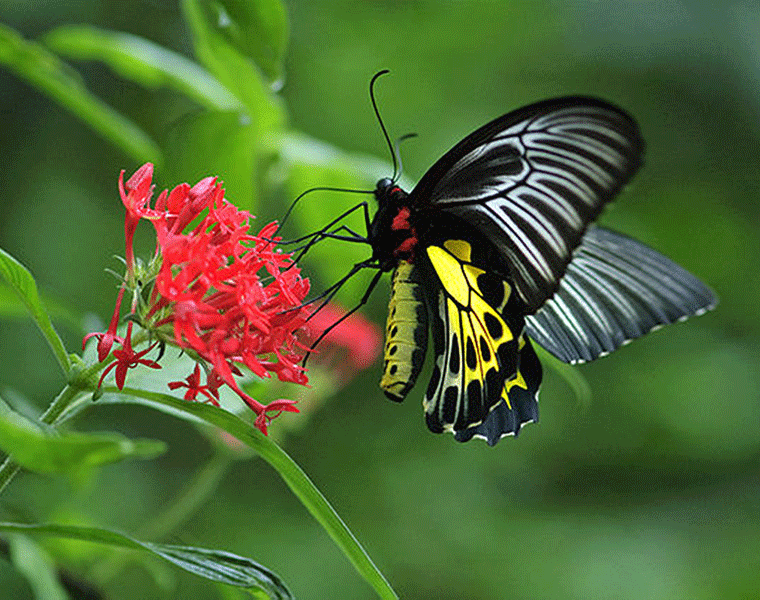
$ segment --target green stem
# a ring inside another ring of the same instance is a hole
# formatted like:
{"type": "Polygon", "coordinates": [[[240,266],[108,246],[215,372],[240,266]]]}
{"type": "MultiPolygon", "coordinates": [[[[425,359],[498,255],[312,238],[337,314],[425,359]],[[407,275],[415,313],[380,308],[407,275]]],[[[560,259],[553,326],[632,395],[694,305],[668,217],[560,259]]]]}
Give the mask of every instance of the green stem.
{"type": "MultiPolygon", "coordinates": [[[[91,379],[113,360],[110,354],[104,360],[80,369],[78,373],[70,378],[70,383],[66,385],[39,418],[40,422],[50,425],[61,423],[70,419],[91,404],[81,401],[96,390],[91,379]]],[[[6,458],[0,466],[0,495],[21,468],[10,459],[6,458]]],[[[148,332],[141,331],[133,336],[133,344],[136,346],[148,340],[148,332]]]]}
{"type": "Polygon", "coordinates": [[[388,582],[350,530],[319,490],[295,461],[269,438],[235,415],[222,409],[204,404],[187,402],[168,395],[131,388],[118,389],[109,387],[103,391],[110,394],[120,394],[126,402],[130,396],[143,405],[151,405],[162,410],[168,410],[173,414],[195,421],[199,419],[222,429],[253,449],[268,463],[273,467],[306,508],[331,537],[358,572],[375,590],[382,600],[399,600],[388,582]]]}
{"type": "MultiPolygon", "coordinates": [[[[55,424],[59,419],[74,403],[83,393],[82,389],[77,388],[67,385],[63,389],[40,417],[41,422],[47,424],[55,424]]],[[[8,457],[3,462],[0,466],[0,495],[19,471],[21,468],[8,457]]]]}
{"type": "Polygon", "coordinates": [[[142,539],[153,540],[159,540],[164,538],[192,516],[211,496],[218,488],[219,484],[227,472],[232,461],[230,457],[216,453],[195,474],[193,478],[180,493],[170,502],[165,510],[157,515],[152,521],[138,531],[136,535],[142,539]]]}
{"type": "Polygon", "coordinates": [[[49,424],[57,423],[62,414],[67,411],[78,397],[82,395],[83,390],[67,385],[59,394],[50,405],[42,414],[39,419],[42,423],[49,424]]]}

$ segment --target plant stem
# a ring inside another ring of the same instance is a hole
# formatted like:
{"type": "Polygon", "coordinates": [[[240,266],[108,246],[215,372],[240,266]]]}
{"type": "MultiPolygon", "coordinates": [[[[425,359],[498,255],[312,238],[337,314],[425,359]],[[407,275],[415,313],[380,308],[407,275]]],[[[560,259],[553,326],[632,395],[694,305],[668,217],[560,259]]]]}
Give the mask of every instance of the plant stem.
{"type": "Polygon", "coordinates": [[[166,509],[160,513],[145,526],[138,531],[137,537],[146,540],[160,540],[170,534],[180,525],[192,516],[212,495],[227,472],[232,461],[230,457],[222,454],[216,453],[197,471],[191,480],[180,493],[168,505],[166,509]]]}
{"type": "MultiPolygon", "coordinates": [[[[47,424],[53,424],[58,418],[73,402],[83,391],[67,385],[58,395],[46,410],[40,417],[40,421],[47,424]]],[[[21,468],[8,457],[3,462],[0,466],[0,495],[4,490],[21,468]]]]}
{"type": "MultiPolygon", "coordinates": [[[[85,395],[93,393],[94,387],[89,384],[89,379],[101,370],[107,364],[112,360],[110,354],[106,359],[82,369],[75,380],[65,386],[39,418],[40,422],[48,425],[52,425],[69,420],[90,404],[81,403],[76,407],[77,401],[82,399],[85,395]]],[[[11,460],[11,457],[7,457],[0,466],[0,495],[21,468],[11,460]]],[[[135,336],[135,344],[141,343],[148,338],[147,333],[135,336]]]]}

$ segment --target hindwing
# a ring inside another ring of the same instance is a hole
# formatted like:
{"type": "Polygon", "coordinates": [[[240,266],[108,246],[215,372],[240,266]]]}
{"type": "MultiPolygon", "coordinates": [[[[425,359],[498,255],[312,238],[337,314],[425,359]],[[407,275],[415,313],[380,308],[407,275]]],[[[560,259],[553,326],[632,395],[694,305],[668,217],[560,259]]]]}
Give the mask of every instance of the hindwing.
{"type": "Polygon", "coordinates": [[[714,293],[694,276],[666,257],[643,244],[624,235],[599,227],[592,227],[588,231],[570,263],[557,292],[537,313],[526,318],[526,330],[534,340],[561,360],[572,364],[593,360],[658,327],[697,315],[713,308],[718,303],[714,293]]]}
{"type": "Polygon", "coordinates": [[[489,446],[495,445],[502,437],[518,434],[522,424],[538,421],[538,397],[542,376],[542,366],[528,338],[524,334],[519,339],[518,362],[518,370],[514,377],[507,381],[502,392],[502,398],[481,424],[455,432],[455,439],[460,442],[465,442],[475,437],[486,440],[489,446]]]}
{"type": "MultiPolygon", "coordinates": [[[[482,424],[499,404],[517,421],[517,428],[510,423],[510,432],[514,432],[524,420],[511,404],[507,386],[519,376],[519,355],[524,319],[519,300],[514,293],[507,274],[498,268],[502,261],[492,254],[486,242],[469,236],[450,233],[447,237],[425,246],[416,257],[429,309],[435,355],[433,374],[423,403],[428,427],[435,432],[449,431],[457,433],[482,424]]],[[[537,393],[541,371],[532,385],[537,393]]]]}

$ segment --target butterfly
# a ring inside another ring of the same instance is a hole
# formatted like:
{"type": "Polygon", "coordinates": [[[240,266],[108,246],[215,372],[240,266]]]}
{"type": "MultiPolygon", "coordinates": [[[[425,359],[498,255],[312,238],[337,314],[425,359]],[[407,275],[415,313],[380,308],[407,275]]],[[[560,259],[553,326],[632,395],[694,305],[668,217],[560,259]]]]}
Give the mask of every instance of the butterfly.
{"type": "Polygon", "coordinates": [[[414,387],[423,365],[430,331],[435,362],[423,403],[428,428],[435,433],[450,431],[459,442],[482,437],[491,446],[507,435],[517,435],[523,424],[537,421],[542,368],[533,346],[534,341],[565,363],[591,361],[658,327],[706,312],[716,305],[715,294],[698,279],[660,253],[624,235],[593,225],[604,207],[634,175],[642,163],[644,143],[637,123],[624,111],[604,101],[587,97],[567,97],[539,102],[501,116],[471,133],[440,158],[407,194],[390,177],[378,180],[374,193],[378,205],[363,241],[372,247],[372,258],[353,269],[370,266],[392,275],[381,388],[390,399],[401,402],[414,387]]]}

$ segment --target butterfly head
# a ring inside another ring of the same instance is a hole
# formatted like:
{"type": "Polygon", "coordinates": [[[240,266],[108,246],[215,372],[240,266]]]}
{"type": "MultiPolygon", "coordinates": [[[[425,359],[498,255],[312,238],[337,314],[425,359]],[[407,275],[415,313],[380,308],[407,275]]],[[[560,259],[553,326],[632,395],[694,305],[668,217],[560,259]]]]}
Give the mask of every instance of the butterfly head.
{"type": "Polygon", "coordinates": [[[373,257],[380,265],[383,270],[389,270],[396,266],[399,260],[412,260],[414,251],[417,241],[417,233],[414,223],[414,215],[408,201],[408,194],[403,190],[390,178],[383,178],[377,182],[374,194],[378,204],[378,209],[373,218],[370,229],[369,239],[373,249],[373,257]]]}
{"type": "Polygon", "coordinates": [[[406,199],[407,195],[394,181],[393,179],[385,177],[379,180],[376,185],[374,192],[375,197],[381,207],[385,204],[394,203],[398,204],[406,199]]]}

